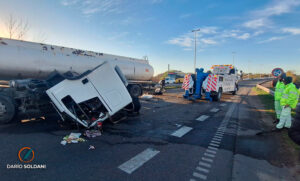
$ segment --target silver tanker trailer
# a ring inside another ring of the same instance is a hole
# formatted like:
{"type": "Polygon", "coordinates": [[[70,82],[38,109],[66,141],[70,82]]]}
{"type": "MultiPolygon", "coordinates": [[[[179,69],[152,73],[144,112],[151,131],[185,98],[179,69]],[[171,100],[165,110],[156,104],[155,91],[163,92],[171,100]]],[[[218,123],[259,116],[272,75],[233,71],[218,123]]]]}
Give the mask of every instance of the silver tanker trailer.
{"type": "Polygon", "coordinates": [[[154,72],[152,67],[147,60],[112,55],[58,46],[15,40],[0,38],[0,80],[9,80],[9,86],[4,86],[0,87],[0,123],[8,123],[16,117],[19,119],[27,119],[44,117],[52,114],[56,110],[64,121],[66,119],[71,119],[81,124],[86,127],[94,126],[97,122],[105,120],[114,116],[121,111],[138,112],[140,108],[138,97],[142,94],[142,84],[150,83],[154,72]]]}

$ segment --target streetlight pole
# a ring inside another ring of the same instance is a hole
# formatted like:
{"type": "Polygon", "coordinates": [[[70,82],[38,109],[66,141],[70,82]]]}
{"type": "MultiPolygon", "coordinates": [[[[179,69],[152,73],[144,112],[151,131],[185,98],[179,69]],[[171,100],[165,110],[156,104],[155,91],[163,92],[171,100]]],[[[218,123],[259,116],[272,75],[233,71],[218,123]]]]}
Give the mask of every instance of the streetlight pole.
{"type": "Polygon", "coordinates": [[[197,32],[201,30],[200,29],[196,29],[191,31],[194,32],[194,36],[195,40],[194,39],[195,45],[194,60],[194,71],[196,74],[196,59],[197,45],[197,32]]]}
{"type": "Polygon", "coordinates": [[[235,53],[237,52],[232,52],[233,58],[233,66],[235,63],[235,53]]]}

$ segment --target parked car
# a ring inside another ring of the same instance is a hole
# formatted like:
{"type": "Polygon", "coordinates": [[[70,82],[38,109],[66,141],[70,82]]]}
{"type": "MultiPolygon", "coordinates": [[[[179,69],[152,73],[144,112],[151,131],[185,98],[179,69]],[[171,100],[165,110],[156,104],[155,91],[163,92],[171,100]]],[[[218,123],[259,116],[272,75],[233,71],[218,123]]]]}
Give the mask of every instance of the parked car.
{"type": "Polygon", "coordinates": [[[175,83],[175,79],[171,79],[168,77],[165,78],[165,83],[168,84],[170,84],[175,83]]]}

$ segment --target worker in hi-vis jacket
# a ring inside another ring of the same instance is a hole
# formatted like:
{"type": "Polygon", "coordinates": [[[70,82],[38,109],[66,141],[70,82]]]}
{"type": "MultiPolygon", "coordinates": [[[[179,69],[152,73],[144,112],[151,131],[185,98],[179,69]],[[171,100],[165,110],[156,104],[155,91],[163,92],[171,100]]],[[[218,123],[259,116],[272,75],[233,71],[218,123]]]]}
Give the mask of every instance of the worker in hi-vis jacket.
{"type": "Polygon", "coordinates": [[[285,88],[284,79],[286,78],[286,74],[284,73],[282,73],[278,78],[275,89],[274,98],[274,104],[276,115],[276,121],[275,119],[274,123],[278,123],[280,118],[280,113],[281,115],[282,108],[280,104],[280,100],[282,96],[283,92],[285,88]]]}
{"type": "Polygon", "coordinates": [[[288,128],[290,128],[292,123],[291,122],[291,110],[296,108],[296,107],[298,103],[299,95],[299,91],[293,83],[292,81],[292,77],[286,77],[284,80],[285,88],[283,92],[282,96],[280,100],[280,104],[282,107],[282,111],[280,116],[280,120],[278,124],[276,126],[277,129],[282,129],[283,127],[288,128]]]}

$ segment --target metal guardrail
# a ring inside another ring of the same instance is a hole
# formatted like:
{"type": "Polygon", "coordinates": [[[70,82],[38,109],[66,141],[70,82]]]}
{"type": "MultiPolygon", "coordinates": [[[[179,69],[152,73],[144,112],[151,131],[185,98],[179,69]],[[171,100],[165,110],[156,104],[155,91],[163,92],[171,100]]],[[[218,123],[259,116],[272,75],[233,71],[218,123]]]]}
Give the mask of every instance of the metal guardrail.
{"type": "MultiPolygon", "coordinates": [[[[274,96],[274,91],[259,84],[261,84],[266,83],[264,82],[261,83],[256,85],[256,87],[268,93],[273,96],[274,96]]],[[[299,100],[298,106],[300,106],[300,97],[299,100]]]]}
{"type": "Polygon", "coordinates": [[[271,90],[270,89],[260,85],[261,84],[257,84],[256,87],[274,96],[274,92],[275,91],[271,90]]]}

